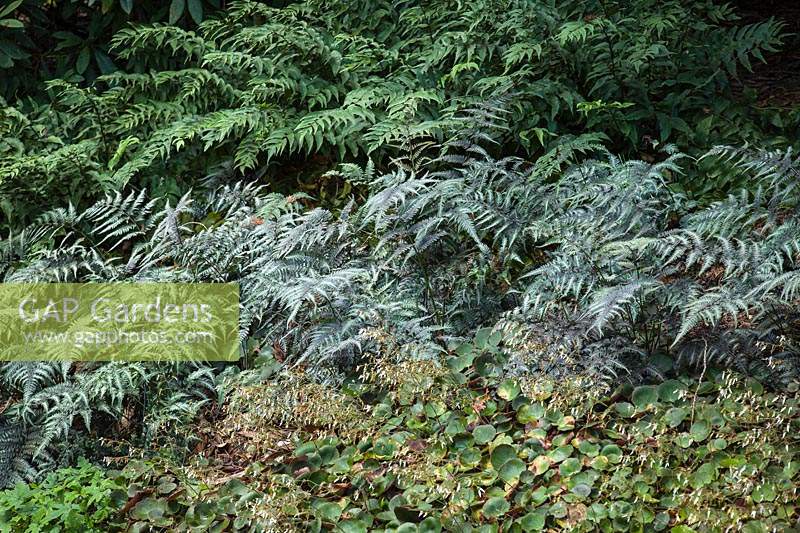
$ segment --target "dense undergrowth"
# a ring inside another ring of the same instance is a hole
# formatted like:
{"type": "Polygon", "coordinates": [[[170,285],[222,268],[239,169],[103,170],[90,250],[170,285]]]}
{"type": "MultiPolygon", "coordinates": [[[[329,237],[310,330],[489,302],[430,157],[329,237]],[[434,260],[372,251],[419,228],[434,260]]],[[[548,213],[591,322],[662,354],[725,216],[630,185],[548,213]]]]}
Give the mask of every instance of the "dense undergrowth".
{"type": "Polygon", "coordinates": [[[84,464],[79,470],[61,470],[39,486],[21,486],[0,494],[0,515],[12,529],[51,524],[78,524],[99,531],[337,531],[349,532],[524,531],[725,531],[736,523],[745,531],[788,531],[798,518],[796,493],[800,466],[800,450],[794,437],[800,427],[800,411],[795,393],[766,393],[760,383],[729,373],[711,372],[700,380],[668,380],[656,386],[622,387],[610,394],[576,395],[558,383],[499,379],[500,336],[479,335],[457,348],[444,369],[432,364],[385,364],[365,382],[350,384],[341,391],[310,383],[294,373],[273,374],[280,365],[270,359],[227,382],[225,409],[201,422],[193,457],[181,459],[133,459],[105,474],[84,464]]]}
{"type": "MultiPolygon", "coordinates": [[[[676,143],[694,155],[719,142],[790,144],[797,123],[794,111],[752,110],[752,96],[733,99],[731,82],[783,42],[782,23],[775,19],[740,24],[734,8],[709,1],[563,2],[498,1],[440,2],[429,8],[417,3],[308,1],[277,8],[259,2],[237,2],[192,30],[162,23],[135,26],[116,32],[109,48],[120,70],[108,71],[88,85],[58,79],[47,85],[53,102],[21,101],[0,111],[0,207],[11,225],[21,226],[46,208],[72,202],[82,207],[107,192],[133,185],[178,197],[204,177],[228,180],[262,176],[291,193],[300,186],[319,189],[318,176],[286,169],[313,154],[312,169],[332,169],[339,161],[373,155],[380,164],[413,138],[448,138],[454,113],[502,91],[512,91],[510,130],[502,139],[505,153],[540,155],[565,136],[590,130],[609,139],[613,153],[652,153],[652,141],[676,143]]],[[[703,172],[681,188],[699,197],[718,194],[724,186],[703,172]]],[[[350,188],[323,187],[330,201],[343,200],[350,188]]]]}
{"type": "MultiPolygon", "coordinates": [[[[345,386],[359,368],[379,381],[393,379],[383,365],[403,364],[442,365],[451,343],[488,323],[504,343],[493,363],[503,377],[551,381],[590,394],[607,392],[620,382],[639,384],[710,367],[734,367],[781,387],[796,387],[798,255],[796,167],[790,154],[719,150],[707,157],[726,156],[734,173],[745,173],[757,192],[743,191],[705,209],[685,212],[685,198],[669,189],[670,176],[680,173],[681,154],[671,154],[662,163],[624,162],[605,154],[598,145],[566,144],[531,165],[513,158],[494,160],[478,142],[488,142],[485,133],[468,128],[431,157],[381,177],[371,168],[344,167],[349,179],[363,180],[371,195],[361,207],[351,204],[339,213],[303,206],[301,200],[246,185],[224,186],[200,202],[185,196],[176,206],[135,195],[110,197],[84,212],[62,208],[42,215],[38,223],[13,236],[3,255],[6,281],[237,281],[241,287],[242,329],[248,353],[269,354],[321,386],[345,386]],[[561,169],[563,161],[580,148],[603,156],[561,169]]],[[[218,398],[233,367],[144,363],[83,364],[6,362],[0,375],[9,391],[0,458],[7,480],[24,479],[53,463],[97,452],[96,439],[120,437],[120,430],[102,419],[138,419],[137,427],[121,432],[132,443],[149,448],[172,445],[169,435],[218,398]]],[[[327,416],[333,424],[348,424],[348,409],[319,392],[332,407],[327,416]]],[[[482,112],[474,111],[465,121],[474,124],[482,112]]]]}
{"type": "Polygon", "coordinates": [[[744,74],[792,38],[778,18],[741,21],[734,6],[711,2],[482,0],[475,2],[207,2],[174,0],[159,11],[146,2],[66,0],[39,6],[27,1],[0,6],[0,67],[12,73],[0,112],[0,273],[1,282],[238,282],[242,360],[235,364],[41,361],[0,363],[0,490],[0,531],[287,531],[497,531],[575,530],[782,531],[798,526],[798,379],[800,375],[800,163],[795,155],[797,110],[755,107],[744,74]],[[82,46],[56,28],[91,34],[82,46]]]}

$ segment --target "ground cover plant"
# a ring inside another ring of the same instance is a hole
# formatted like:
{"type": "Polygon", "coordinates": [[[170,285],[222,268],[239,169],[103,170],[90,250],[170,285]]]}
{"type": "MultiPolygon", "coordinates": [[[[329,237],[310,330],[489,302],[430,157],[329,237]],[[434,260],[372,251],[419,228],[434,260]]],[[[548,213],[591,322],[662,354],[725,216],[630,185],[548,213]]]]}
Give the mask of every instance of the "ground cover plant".
{"type": "MultiPolygon", "coordinates": [[[[797,396],[767,393],[760,384],[729,373],[707,376],[702,381],[668,380],[658,385],[618,389],[609,395],[579,396],[529,380],[496,380],[480,363],[455,374],[432,366],[415,369],[415,378],[408,379],[409,366],[383,367],[402,377],[385,388],[385,381],[352,390],[338,399],[353,417],[340,420],[325,417],[330,405],[312,387],[289,376],[275,385],[234,388],[228,414],[239,428],[206,445],[215,451],[198,477],[195,467],[179,468],[160,462],[133,462],[111,477],[143,494],[127,515],[134,528],[161,527],[249,530],[272,529],[359,531],[540,531],[553,529],[579,531],[721,531],[735,523],[747,531],[785,531],[797,522],[796,494],[799,450],[796,443],[784,445],[798,426],[797,396]],[[224,467],[236,462],[244,469],[231,476],[224,467]],[[305,394],[305,403],[296,403],[293,397],[305,394]]],[[[492,338],[462,344],[449,362],[456,367],[498,351],[492,338]]]]}
{"type": "MultiPolygon", "coordinates": [[[[502,336],[479,331],[476,337],[456,347],[445,368],[432,364],[378,363],[379,370],[341,392],[281,371],[276,360],[264,357],[254,369],[231,378],[226,384],[228,400],[218,418],[203,421],[195,449],[201,454],[181,462],[158,459],[133,459],[94,482],[103,488],[99,531],[548,531],[722,531],[737,523],[745,531],[788,531],[797,520],[796,490],[800,466],[800,449],[792,438],[800,423],[796,393],[769,393],[759,382],[731,373],[710,372],[700,380],[667,380],[652,386],[627,387],[588,396],[553,381],[497,379],[493,363],[502,361],[502,336]],[[108,504],[113,494],[126,503],[108,504]]],[[[48,497],[19,485],[2,497],[19,507],[30,497],[48,497]]],[[[57,474],[73,483],[73,471],[64,469],[57,474]]],[[[78,492],[73,484],[60,490],[78,492]]]]}
{"type": "Polygon", "coordinates": [[[3,492],[0,496],[0,531],[31,531],[76,530],[98,532],[107,531],[111,528],[118,528],[121,524],[114,518],[119,504],[114,502],[114,497],[120,501],[124,496],[122,487],[106,477],[104,471],[81,460],[77,468],[65,468],[49,474],[40,484],[28,485],[19,484],[11,490],[3,492]]]}
{"type": "Polygon", "coordinates": [[[711,2],[600,1],[354,2],[333,1],[204,3],[176,0],[153,12],[147,2],[11,2],[0,6],[0,53],[0,67],[13,73],[0,112],[0,282],[238,283],[242,358],[237,363],[0,361],[0,531],[444,531],[784,531],[798,526],[797,390],[800,378],[800,173],[792,103],[763,108],[746,86],[751,69],[772,69],[778,50],[795,39],[779,16],[740,16],[738,6],[711,2]],[[55,27],[95,31],[80,52],[36,36],[55,27]]]}

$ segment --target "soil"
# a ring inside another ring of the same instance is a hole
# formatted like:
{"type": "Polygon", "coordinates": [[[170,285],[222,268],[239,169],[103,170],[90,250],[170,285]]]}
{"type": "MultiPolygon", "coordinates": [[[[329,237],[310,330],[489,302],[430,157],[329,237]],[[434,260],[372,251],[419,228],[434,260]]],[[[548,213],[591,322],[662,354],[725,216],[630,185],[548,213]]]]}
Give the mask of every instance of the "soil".
{"type": "Polygon", "coordinates": [[[766,64],[756,60],[752,62],[753,72],[741,71],[739,80],[734,83],[734,91],[741,92],[747,89],[754,89],[758,96],[758,107],[794,108],[800,106],[800,3],[796,0],[739,0],[732,3],[739,13],[744,23],[757,23],[773,17],[786,23],[784,30],[787,34],[780,52],[765,55],[766,64]]]}

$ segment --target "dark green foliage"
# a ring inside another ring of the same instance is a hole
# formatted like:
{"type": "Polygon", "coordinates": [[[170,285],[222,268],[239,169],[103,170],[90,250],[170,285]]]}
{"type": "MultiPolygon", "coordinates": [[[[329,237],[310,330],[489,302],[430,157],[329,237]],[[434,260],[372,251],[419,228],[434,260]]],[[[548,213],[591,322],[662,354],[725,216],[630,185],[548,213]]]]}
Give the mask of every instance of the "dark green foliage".
{"type": "MultiPolygon", "coordinates": [[[[229,179],[242,174],[283,178],[277,165],[313,155],[329,163],[368,154],[382,161],[413,140],[443,138],[453,129],[453,111],[481,103],[494,94],[509,93],[510,130],[502,137],[505,152],[540,154],[560,142],[560,137],[590,129],[610,137],[615,152],[651,151],[651,141],[670,141],[694,152],[721,141],[749,143],[771,133],[790,132],[791,119],[755,113],[732,99],[731,81],[781,43],[781,23],[771,19],[757,24],[738,25],[734,9],[707,1],[557,2],[486,0],[468,3],[445,1],[433,4],[310,0],[280,8],[242,0],[192,30],[160,23],[127,27],[115,33],[110,52],[121,70],[101,76],[87,89],[60,82],[50,86],[54,111],[64,111],[61,120],[49,122],[47,142],[35,133],[36,110],[24,125],[26,110],[7,109],[0,125],[24,144],[0,162],[0,201],[13,205],[19,197],[51,207],[53,197],[69,197],[78,205],[83,191],[118,190],[128,184],[164,189],[178,195],[200,176],[229,179]],[[54,192],[52,185],[66,166],[68,186],[54,192]],[[20,184],[18,173],[22,153],[31,178],[20,184]]],[[[24,203],[16,217],[20,222],[29,217],[24,203]]]]}
{"type": "Polygon", "coordinates": [[[149,22],[166,21],[191,26],[201,22],[207,13],[220,9],[219,0],[176,0],[169,2],[146,0],[2,0],[0,4],[0,97],[41,96],[43,80],[61,78],[77,83],[93,81],[97,76],[115,71],[118,66],[108,48],[112,35],[132,22],[149,22]]]}
{"type": "MultiPolygon", "coordinates": [[[[42,205],[65,205],[71,201],[81,205],[104,189],[100,176],[101,166],[91,157],[96,147],[93,141],[74,142],[74,131],[82,127],[80,116],[59,113],[48,106],[36,105],[25,115],[10,107],[0,110],[0,201],[0,226],[18,227],[25,222],[35,218],[41,211],[42,205]]],[[[99,124],[105,117],[92,113],[99,124]]]]}
{"type": "Polygon", "coordinates": [[[668,181],[679,171],[675,155],[656,165],[628,162],[589,163],[574,168],[552,187],[540,186],[537,193],[547,208],[531,226],[535,240],[548,245],[546,262],[524,275],[528,281],[523,302],[499,328],[512,332],[521,331],[520,346],[533,344],[545,346],[519,359],[526,371],[550,369],[557,372],[594,360],[606,372],[619,368],[635,368],[637,359],[649,367],[644,371],[658,373],[657,355],[667,353],[698,366],[714,362],[771,375],[773,379],[792,379],[798,373],[797,300],[797,255],[800,250],[794,158],[791,153],[751,153],[720,149],[738,162],[731,172],[744,172],[757,193],[742,192],[678,219],[685,208],[685,200],[671,192],[668,181]]]}

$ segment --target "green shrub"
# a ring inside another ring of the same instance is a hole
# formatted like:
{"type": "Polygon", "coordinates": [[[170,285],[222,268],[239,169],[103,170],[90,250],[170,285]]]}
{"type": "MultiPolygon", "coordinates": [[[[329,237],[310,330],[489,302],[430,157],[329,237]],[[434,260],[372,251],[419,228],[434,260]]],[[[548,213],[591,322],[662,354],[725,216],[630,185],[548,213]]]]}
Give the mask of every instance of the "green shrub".
{"type": "Polygon", "coordinates": [[[105,476],[104,471],[81,459],[76,468],[61,469],[51,473],[41,482],[28,485],[19,483],[12,488],[0,492],[0,532],[9,533],[31,533],[51,531],[79,532],[83,531],[101,533],[109,531],[117,525],[116,520],[120,504],[124,499],[118,492],[121,487],[105,476]]]}
{"type": "MultiPolygon", "coordinates": [[[[58,209],[42,214],[38,222],[0,245],[0,274],[6,282],[154,281],[239,282],[241,303],[241,334],[252,348],[274,352],[320,381],[335,384],[378,355],[405,360],[437,360],[447,342],[486,326],[504,334],[506,358],[501,372],[510,376],[543,374],[555,379],[583,375],[588,390],[604,390],[622,381],[637,383],[710,364],[737,368],[784,387],[800,374],[797,304],[798,292],[798,190],[794,185],[797,165],[791,153],[721,149],[709,155],[733,161],[728,172],[746,176],[759,193],[743,192],[701,210],[669,187],[685,157],[668,151],[660,162],[622,161],[605,152],[589,134],[564,143],[532,164],[516,158],[493,159],[487,131],[464,129],[460,135],[417,161],[401,161],[393,172],[379,176],[374,167],[343,166],[342,175],[368,190],[367,201],[336,211],[304,207],[299,196],[283,196],[250,184],[222,185],[209,194],[186,195],[176,205],[140,192],[110,196],[85,211],[58,209]],[[577,165],[584,153],[599,156],[577,165]]],[[[96,410],[118,417],[142,389],[150,392],[141,438],[151,443],[160,428],[175,426],[214,397],[218,368],[178,363],[169,369],[142,363],[82,365],[16,362],[0,364],[0,380],[11,404],[2,418],[31,432],[0,430],[0,482],[16,457],[38,456],[65,443],[80,418],[88,428],[96,410]]],[[[463,118],[468,125],[481,123],[480,113],[502,113],[485,109],[463,118]]]]}
{"type": "MultiPolygon", "coordinates": [[[[609,137],[614,153],[632,154],[653,149],[650,141],[673,142],[694,154],[720,142],[756,142],[771,134],[779,145],[792,136],[792,115],[753,111],[746,101],[734,100],[731,81],[782,43],[782,24],[772,18],[757,24],[741,25],[733,8],[706,0],[563,2],[504,0],[409,2],[309,0],[278,8],[254,1],[238,1],[192,29],[161,23],[126,27],[114,34],[110,53],[120,70],[102,76],[88,86],[68,77],[48,86],[54,102],[43,118],[26,104],[0,114],[0,128],[11,148],[0,147],[0,203],[18,228],[43,206],[63,206],[66,198],[81,207],[82,202],[130,184],[178,196],[206,175],[214,181],[267,176],[274,185],[296,188],[296,170],[286,173],[287,167],[312,156],[324,172],[343,160],[373,156],[380,164],[406,145],[448,137],[454,127],[453,113],[501,93],[508,93],[509,129],[501,138],[504,153],[539,155],[560,142],[563,136],[591,130],[609,137]]],[[[687,188],[707,189],[702,181],[687,188]]],[[[302,184],[314,190],[319,183],[302,184]]]]}
{"type": "MultiPolygon", "coordinates": [[[[582,375],[587,390],[605,390],[620,382],[639,383],[714,364],[739,369],[786,387],[800,376],[797,300],[799,294],[796,163],[791,153],[720,149],[710,156],[724,156],[734,162],[729,172],[746,175],[759,193],[745,191],[701,210],[669,187],[685,157],[668,152],[660,162],[623,161],[604,152],[593,136],[587,135],[565,142],[532,164],[516,158],[493,159],[487,131],[464,129],[456,139],[427,151],[419,161],[401,160],[393,172],[379,175],[374,166],[342,168],[343,175],[362,184],[369,196],[360,206],[353,202],[338,212],[303,206],[300,196],[283,196],[250,184],[222,185],[209,194],[186,195],[175,205],[139,192],[109,196],[86,211],[55,209],[1,246],[0,276],[7,282],[153,281],[239,282],[241,335],[252,349],[276,356],[322,383],[341,383],[358,367],[380,356],[397,361],[437,361],[449,341],[480,330],[504,335],[500,375],[544,375],[557,380],[582,375]]],[[[117,416],[143,391],[149,391],[143,439],[151,443],[159,428],[176,426],[214,397],[219,367],[175,364],[169,368],[141,363],[82,365],[14,362],[0,365],[0,382],[10,394],[4,419],[33,431],[36,455],[64,446],[80,418],[88,428],[97,411],[117,416]]],[[[20,457],[29,434],[0,435],[0,466],[15,464],[3,456],[20,457]]],[[[482,120],[468,115],[465,123],[476,124],[482,120]]]]}
{"type": "Polygon", "coordinates": [[[43,81],[55,78],[61,78],[80,83],[93,81],[97,76],[115,71],[117,66],[110,54],[109,43],[112,35],[132,22],[155,22],[162,21],[189,26],[198,24],[210,13],[220,8],[219,0],[177,0],[170,2],[143,0],[51,0],[47,1],[29,0],[8,0],[0,4],[0,97],[41,96],[44,89],[43,81]]]}

